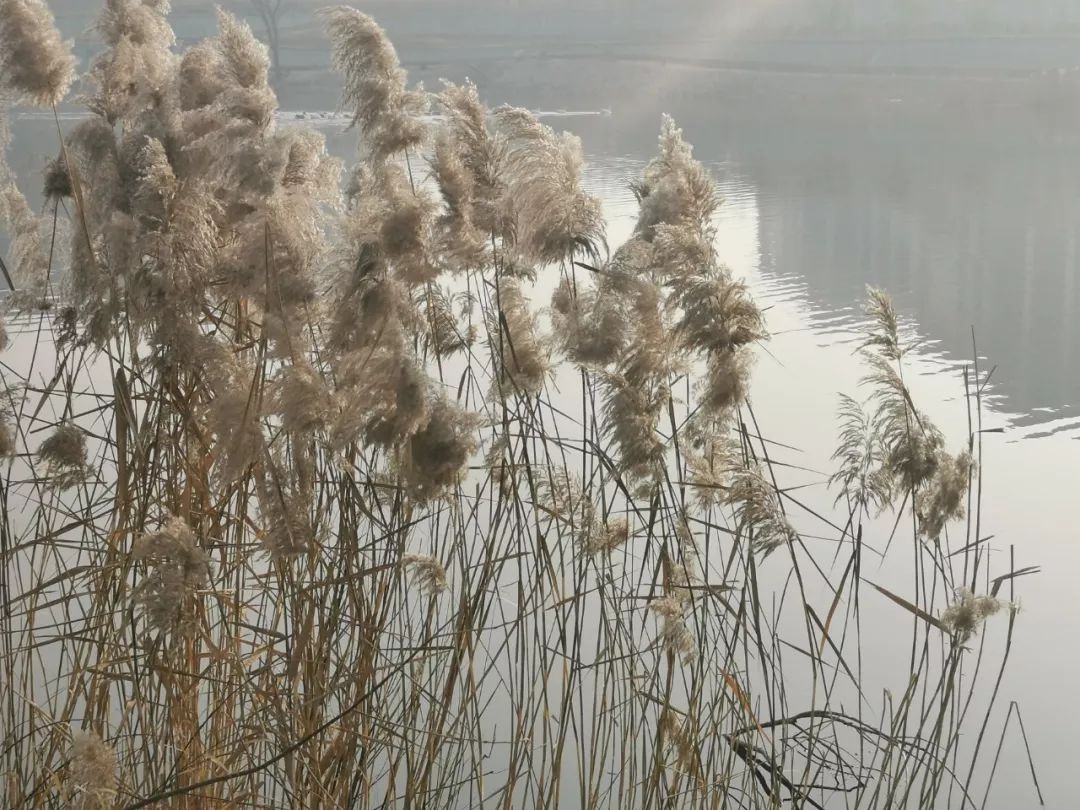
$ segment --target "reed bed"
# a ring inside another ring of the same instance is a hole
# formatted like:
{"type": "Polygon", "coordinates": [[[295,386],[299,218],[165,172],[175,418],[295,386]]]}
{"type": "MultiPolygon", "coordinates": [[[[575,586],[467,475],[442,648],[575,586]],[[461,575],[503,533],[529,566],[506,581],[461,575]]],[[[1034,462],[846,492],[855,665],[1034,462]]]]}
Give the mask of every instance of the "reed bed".
{"type": "MultiPolygon", "coordinates": [[[[0,603],[1,804],[14,807],[490,807],[979,808],[991,786],[984,750],[1016,619],[1013,568],[993,572],[980,524],[981,370],[967,374],[971,430],[953,446],[916,406],[904,378],[909,341],[886,295],[870,290],[862,358],[868,371],[860,397],[842,400],[832,514],[815,511],[785,481],[798,456],[767,438],[752,409],[752,360],[769,333],[759,305],[716,255],[716,187],[673,121],[664,119],[657,156],[633,183],[641,215],[624,245],[608,246],[600,202],[584,190],[582,143],[518,108],[487,109],[474,85],[411,88],[388,39],[371,18],[345,6],[321,12],[359,140],[353,167],[330,158],[317,131],[277,125],[266,51],[243,21],[219,11],[217,35],[178,53],[164,0],[107,0],[98,27],[106,48],[76,85],[88,117],[59,140],[45,179],[46,209],[33,211],[4,167],[0,213],[11,234],[6,352],[3,356],[0,603]],[[880,643],[884,625],[905,629],[897,692],[872,681],[863,650],[880,643]],[[883,550],[903,574],[903,589],[872,583],[883,550]]],[[[0,78],[10,100],[56,108],[75,83],[74,63],[40,0],[0,0],[0,78]]]]}

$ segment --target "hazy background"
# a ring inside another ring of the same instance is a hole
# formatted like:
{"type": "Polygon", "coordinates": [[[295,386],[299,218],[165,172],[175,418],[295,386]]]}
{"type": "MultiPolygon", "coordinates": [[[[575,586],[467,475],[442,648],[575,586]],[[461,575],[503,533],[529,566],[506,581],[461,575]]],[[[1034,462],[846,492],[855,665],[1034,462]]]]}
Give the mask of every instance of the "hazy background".
{"type": "MultiPolygon", "coordinates": [[[[1073,72],[1080,64],[1080,3],[1072,0],[670,0],[394,0],[390,2],[359,2],[354,5],[374,15],[392,35],[404,62],[418,79],[458,78],[467,73],[498,99],[512,95],[519,103],[592,98],[597,87],[607,94],[649,92],[658,72],[693,71],[785,72],[784,94],[822,91],[812,79],[825,75],[884,79],[906,89],[914,79],[1008,83],[993,90],[1011,97],[1031,91],[1043,97],[1033,100],[1045,108],[1058,102],[1055,90],[1074,90],[1073,72]],[[587,86],[601,76],[604,83],[587,86]]],[[[285,104],[333,101],[333,85],[325,80],[329,52],[313,13],[324,2],[282,0],[278,19],[282,81],[279,88],[285,104]]],[[[51,0],[63,32],[76,39],[79,52],[86,57],[96,49],[88,32],[99,5],[91,0],[51,0]]],[[[182,43],[205,35],[211,31],[213,4],[199,0],[174,0],[173,22],[182,43]]],[[[266,33],[253,0],[227,0],[222,5],[249,18],[258,33],[266,33]]],[[[751,76],[733,84],[759,87],[751,76]]]]}

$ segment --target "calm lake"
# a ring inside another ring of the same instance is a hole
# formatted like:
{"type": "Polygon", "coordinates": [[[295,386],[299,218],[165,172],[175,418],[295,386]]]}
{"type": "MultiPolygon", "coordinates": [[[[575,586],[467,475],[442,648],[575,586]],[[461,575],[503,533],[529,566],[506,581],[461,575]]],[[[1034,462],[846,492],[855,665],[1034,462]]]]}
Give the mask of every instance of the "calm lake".
{"type": "MultiPolygon", "coordinates": [[[[1067,691],[1080,681],[1080,613],[1076,598],[1080,542],[1073,506],[1080,478],[1080,327],[1075,323],[1080,305],[1080,137],[1070,123],[1018,107],[984,120],[976,111],[909,112],[905,97],[879,98],[873,115],[784,115],[775,108],[767,115],[729,114],[723,98],[673,98],[669,106],[655,89],[644,102],[630,96],[610,100],[610,111],[547,116],[546,123],[581,135],[589,158],[588,183],[604,200],[611,244],[617,245],[633,226],[637,207],[627,185],[652,154],[661,111],[674,110],[698,156],[712,168],[725,200],[719,223],[720,255],[751,287],[766,310],[773,335],[758,359],[752,392],[754,407],[768,438],[795,448],[787,460],[800,464],[808,501],[828,507],[833,501],[825,486],[835,439],[837,393],[857,393],[861,369],[854,355],[866,284],[888,289],[910,329],[924,341],[911,363],[917,374],[912,386],[919,404],[945,429],[951,447],[957,450],[968,432],[963,369],[976,360],[984,373],[993,368],[983,405],[983,433],[984,471],[983,533],[1004,572],[1013,548],[1017,567],[1039,564],[1043,572],[1017,581],[1022,611],[990,734],[995,744],[1010,701],[1018,701],[1048,807],[1076,807],[1069,773],[1076,760],[1075,728],[1080,715],[1067,691]]],[[[991,808],[1038,807],[1019,736],[1010,732],[1003,749],[991,808]]],[[[22,178],[36,177],[57,143],[54,122],[15,115],[11,163],[22,178]]],[[[356,142],[339,121],[319,122],[336,153],[348,159],[356,142]]]]}

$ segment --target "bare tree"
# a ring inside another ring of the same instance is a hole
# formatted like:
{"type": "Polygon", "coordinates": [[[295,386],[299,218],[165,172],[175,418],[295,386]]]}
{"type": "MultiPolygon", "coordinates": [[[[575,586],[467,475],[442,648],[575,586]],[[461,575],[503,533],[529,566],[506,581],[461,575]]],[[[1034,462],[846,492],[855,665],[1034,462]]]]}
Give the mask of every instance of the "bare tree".
{"type": "Polygon", "coordinates": [[[288,4],[286,0],[249,0],[261,19],[266,35],[270,51],[273,80],[275,85],[279,85],[284,74],[280,59],[280,22],[282,14],[288,4]]]}

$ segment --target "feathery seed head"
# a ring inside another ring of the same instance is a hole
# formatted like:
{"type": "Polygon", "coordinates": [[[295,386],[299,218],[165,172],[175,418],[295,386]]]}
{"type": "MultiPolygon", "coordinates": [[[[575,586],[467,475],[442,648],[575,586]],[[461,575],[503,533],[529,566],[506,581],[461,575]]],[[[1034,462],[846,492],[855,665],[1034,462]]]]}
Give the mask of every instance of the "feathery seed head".
{"type": "Polygon", "coordinates": [[[570,260],[577,254],[598,263],[606,246],[603,217],[599,200],[583,190],[582,183],[583,154],[580,139],[568,133],[558,134],[539,122],[528,110],[504,107],[495,112],[496,122],[507,143],[505,205],[512,206],[516,216],[515,229],[516,246],[525,257],[541,265],[570,260]]]}
{"type": "Polygon", "coordinates": [[[649,609],[661,620],[661,640],[666,650],[678,658],[685,664],[690,664],[697,656],[697,651],[692,634],[686,622],[684,601],[673,595],[667,595],[649,602],[649,609]]]}
{"type": "MultiPolygon", "coordinates": [[[[428,379],[422,368],[412,360],[385,354],[368,366],[372,375],[380,374],[379,379],[371,379],[361,386],[353,407],[360,406],[364,442],[381,447],[395,447],[413,437],[429,416],[428,379]]],[[[347,404],[341,411],[348,413],[350,409],[347,404]]]]}
{"type": "Polygon", "coordinates": [[[973,637],[982,623],[990,616],[998,612],[1004,603],[992,596],[977,596],[968,588],[958,588],[955,593],[955,601],[942,614],[941,621],[954,635],[957,643],[964,644],[973,637]]]}
{"type": "Polygon", "coordinates": [[[588,555],[600,554],[605,555],[625,545],[629,537],[629,525],[627,520],[623,518],[605,522],[590,533],[583,544],[582,549],[588,555]]]}
{"type": "Polygon", "coordinates": [[[133,559],[147,562],[150,572],[136,590],[136,602],[140,605],[149,624],[154,629],[167,633],[186,634],[195,628],[197,592],[207,587],[210,579],[209,559],[201,548],[191,527],[181,518],[171,517],[158,532],[139,538],[133,549],[133,559]]]}
{"type": "Polygon", "coordinates": [[[605,390],[602,427],[605,435],[615,444],[622,470],[633,481],[651,480],[659,471],[665,455],[665,445],[657,430],[659,418],[667,404],[670,393],[666,385],[662,384],[643,387],[635,384],[624,374],[605,372],[601,377],[605,390]]]}
{"type": "Polygon", "coordinates": [[[148,137],[136,157],[137,179],[132,204],[133,212],[143,226],[152,230],[160,230],[168,216],[168,210],[176,192],[177,180],[162,142],[154,138],[148,137]]]}
{"type": "Polygon", "coordinates": [[[58,426],[41,444],[38,449],[38,456],[46,464],[48,473],[56,487],[63,488],[69,487],[84,479],[88,470],[86,437],[83,431],[73,424],[67,422],[58,426]]]}
{"type": "Polygon", "coordinates": [[[62,40],[51,12],[42,0],[0,0],[0,89],[5,88],[18,99],[22,98],[37,106],[46,107],[55,106],[63,100],[75,78],[75,61],[68,47],[62,40]]]}
{"type": "Polygon", "coordinates": [[[301,362],[286,365],[278,374],[270,395],[271,407],[281,417],[284,428],[298,435],[306,435],[326,429],[333,416],[333,399],[324,381],[308,363],[301,362]]]}
{"type": "Polygon", "coordinates": [[[639,201],[640,214],[635,233],[647,241],[653,240],[657,226],[689,224],[703,231],[708,230],[711,219],[720,202],[712,179],[702,165],[693,158],[691,146],[683,140],[682,132],[666,114],[663,118],[660,140],[660,155],[649,163],[640,182],[632,187],[639,201]]]}
{"type": "Polygon", "coordinates": [[[899,360],[905,354],[900,342],[898,317],[891,299],[884,291],[868,286],[865,311],[871,319],[871,324],[861,348],[868,349],[876,349],[886,360],[899,360]]]}
{"type": "Polygon", "coordinates": [[[528,395],[536,395],[542,390],[550,371],[550,345],[542,334],[538,316],[532,312],[517,280],[506,279],[500,283],[498,294],[499,311],[492,314],[489,326],[489,338],[490,348],[498,363],[499,370],[498,389],[503,397],[510,397],[519,392],[528,395]]]}
{"type": "Polygon", "coordinates": [[[749,538],[752,532],[753,549],[765,555],[794,541],[799,537],[788,521],[781,508],[778,494],[759,468],[753,467],[735,472],[727,497],[728,501],[734,508],[740,531],[749,538]]]}
{"type": "Polygon", "coordinates": [[[676,758],[676,764],[686,772],[695,772],[697,765],[696,745],[694,739],[693,726],[687,717],[680,718],[677,713],[669,707],[665,707],[661,715],[660,724],[666,744],[675,750],[676,758]]]}
{"type": "Polygon", "coordinates": [[[433,555],[411,553],[402,554],[401,563],[402,570],[411,573],[416,580],[421,590],[429,596],[434,597],[444,592],[448,588],[445,568],[433,555]]]}
{"type": "Polygon", "coordinates": [[[292,486],[277,466],[269,463],[264,466],[258,492],[263,524],[262,545],[273,560],[283,560],[308,552],[315,538],[315,527],[310,517],[311,507],[309,496],[292,486]]]}
{"type": "Polygon", "coordinates": [[[0,418],[0,458],[7,458],[14,454],[16,448],[14,432],[6,418],[0,418]]]}
{"type": "Polygon", "coordinates": [[[476,419],[454,403],[444,398],[439,398],[433,403],[427,424],[412,436],[407,446],[403,461],[404,478],[413,496],[422,501],[437,498],[460,481],[465,472],[468,461],[477,448],[475,436],[476,419]]]}
{"type": "Polygon", "coordinates": [[[65,779],[66,794],[74,810],[105,810],[113,806],[116,798],[117,762],[115,753],[98,735],[88,731],[74,732],[68,756],[68,767],[65,779]]]}
{"type": "Polygon", "coordinates": [[[708,361],[702,401],[702,406],[708,414],[718,417],[724,417],[734,409],[746,398],[749,388],[750,365],[751,355],[745,350],[730,350],[711,354],[708,361]]]}
{"type": "Polygon", "coordinates": [[[872,388],[871,400],[875,405],[872,422],[884,449],[884,468],[893,479],[899,492],[916,490],[936,474],[945,437],[926,415],[916,409],[907,387],[892,361],[876,354],[866,354],[871,370],[862,380],[872,388]]]}
{"type": "Polygon", "coordinates": [[[930,539],[938,540],[948,522],[962,518],[964,514],[964,497],[967,492],[970,479],[975,466],[970,454],[966,451],[955,457],[951,456],[943,451],[939,451],[935,473],[926,486],[917,493],[915,503],[920,522],[919,529],[922,534],[930,539]]]}
{"type": "Polygon", "coordinates": [[[49,268],[49,263],[42,235],[41,222],[17,187],[12,183],[0,188],[0,221],[5,223],[11,236],[10,253],[14,283],[28,308],[43,299],[49,268]]]}
{"type": "Polygon", "coordinates": [[[711,432],[707,435],[703,436],[686,450],[687,472],[699,508],[706,511],[725,501],[731,476],[741,465],[738,448],[728,436],[711,432]]]}
{"type": "Polygon", "coordinates": [[[266,46],[257,40],[248,24],[229,12],[217,7],[218,36],[215,43],[230,83],[244,89],[265,87],[268,82],[268,72],[270,64],[269,52],[266,46]]]}
{"type": "Polygon", "coordinates": [[[459,352],[465,352],[474,342],[476,329],[471,325],[460,325],[453,310],[451,296],[439,286],[432,284],[425,289],[416,304],[417,310],[421,313],[424,330],[423,338],[428,351],[433,351],[440,357],[447,357],[459,352]]]}
{"type": "Polygon", "coordinates": [[[368,142],[372,157],[380,160],[422,143],[426,136],[426,128],[420,118],[427,111],[428,102],[424,92],[407,90],[405,72],[401,67],[395,50],[382,28],[369,16],[349,7],[340,6],[322,9],[320,13],[332,42],[332,63],[345,79],[342,103],[353,112],[354,123],[359,125],[368,142]]]}
{"type": "Polygon", "coordinates": [[[627,309],[620,295],[600,294],[579,284],[576,294],[567,279],[563,279],[553,295],[552,306],[557,335],[563,350],[572,361],[584,366],[604,367],[616,361],[622,353],[626,345],[629,328],[627,309]]]}
{"type": "Polygon", "coordinates": [[[127,38],[134,45],[150,45],[160,48],[168,48],[175,44],[175,35],[167,21],[169,5],[158,0],[105,0],[105,5],[97,21],[97,28],[107,45],[114,47],[127,38]]]}
{"type": "Polygon", "coordinates": [[[845,497],[860,513],[881,512],[893,501],[893,476],[887,467],[886,449],[871,417],[865,411],[861,404],[849,396],[841,395],[839,414],[841,426],[838,447],[831,458],[839,462],[839,468],[830,478],[829,485],[840,484],[841,490],[837,496],[836,503],[845,497]]]}
{"type": "Polygon", "coordinates": [[[747,344],[764,338],[766,334],[763,316],[744,285],[719,275],[694,276],[681,280],[675,285],[671,303],[681,308],[675,330],[681,344],[686,350],[716,353],[731,352],[747,344]]]}
{"type": "Polygon", "coordinates": [[[213,41],[202,41],[186,51],[180,61],[178,77],[180,110],[185,111],[194,110],[210,106],[227,86],[227,76],[225,62],[220,50],[213,41]]]}
{"type": "Polygon", "coordinates": [[[49,161],[44,171],[43,194],[46,199],[53,202],[71,197],[73,192],[71,177],[62,154],[49,161]]]}
{"type": "Polygon", "coordinates": [[[240,479],[258,458],[265,443],[258,405],[258,371],[232,359],[225,367],[213,371],[214,377],[211,381],[213,396],[208,409],[208,423],[215,436],[216,473],[225,484],[240,479]]]}

